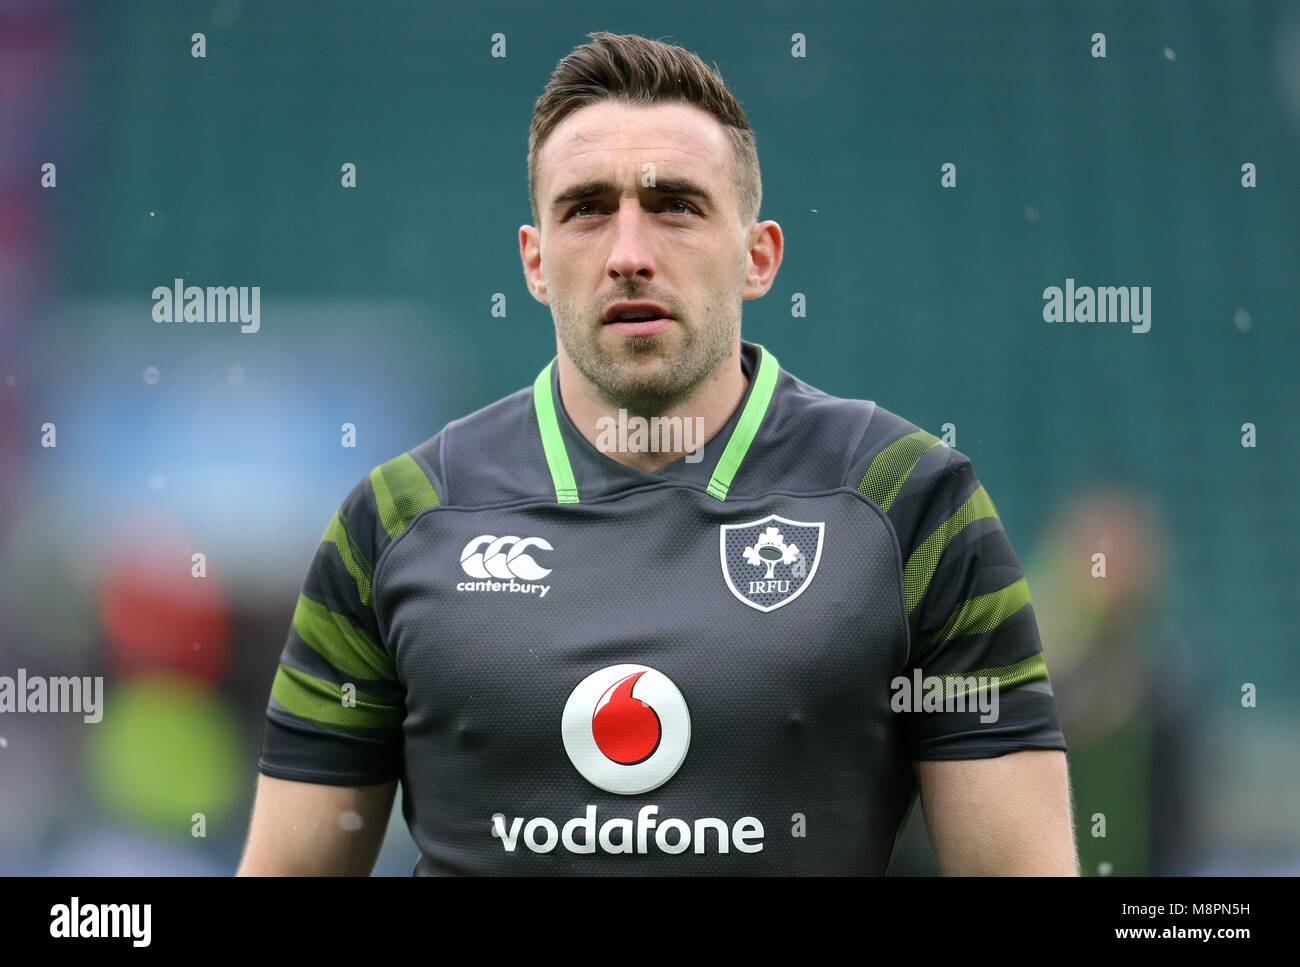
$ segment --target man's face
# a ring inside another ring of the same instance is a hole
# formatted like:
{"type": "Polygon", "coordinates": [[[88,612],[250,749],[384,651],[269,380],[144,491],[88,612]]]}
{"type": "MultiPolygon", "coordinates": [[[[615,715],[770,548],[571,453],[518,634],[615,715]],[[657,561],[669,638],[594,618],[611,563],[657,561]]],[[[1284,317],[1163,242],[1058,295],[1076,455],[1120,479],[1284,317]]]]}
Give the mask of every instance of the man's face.
{"type": "Polygon", "coordinates": [[[687,397],[712,373],[738,338],[742,300],[763,294],[747,290],[748,234],[739,217],[733,150],[722,125],[702,110],[683,104],[634,106],[608,101],[585,107],[566,118],[547,139],[538,158],[537,197],[540,234],[526,226],[521,237],[527,272],[529,240],[535,242],[541,260],[529,274],[539,300],[550,305],[561,344],[570,359],[606,402],[642,412],[658,412],[687,397]],[[669,316],[650,323],[612,322],[605,318],[611,307],[622,301],[655,302],[669,316]]]}

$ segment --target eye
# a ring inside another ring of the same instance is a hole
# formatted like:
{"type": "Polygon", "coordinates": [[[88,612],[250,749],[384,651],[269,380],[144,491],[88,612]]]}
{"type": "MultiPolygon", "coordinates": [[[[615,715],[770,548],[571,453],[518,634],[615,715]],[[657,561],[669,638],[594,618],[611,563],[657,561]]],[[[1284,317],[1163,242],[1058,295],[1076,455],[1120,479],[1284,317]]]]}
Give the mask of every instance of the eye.
{"type": "MultiPolygon", "coordinates": [[[[681,212],[671,212],[674,214],[698,214],[698,210],[691,204],[681,199],[672,199],[664,203],[665,206],[681,206],[686,210],[681,212]]],[[[596,203],[590,202],[583,202],[575,205],[569,210],[568,217],[576,217],[580,219],[584,217],[581,213],[584,208],[596,208],[596,203]]]]}

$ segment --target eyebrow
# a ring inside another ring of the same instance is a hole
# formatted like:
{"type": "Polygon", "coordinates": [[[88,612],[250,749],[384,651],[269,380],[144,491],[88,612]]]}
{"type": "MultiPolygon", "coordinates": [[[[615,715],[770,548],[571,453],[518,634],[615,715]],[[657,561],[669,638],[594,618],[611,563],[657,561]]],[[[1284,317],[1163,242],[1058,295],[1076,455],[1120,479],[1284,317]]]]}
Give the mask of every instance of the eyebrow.
{"type": "MultiPolygon", "coordinates": [[[[712,196],[703,186],[684,178],[659,179],[654,186],[648,186],[644,190],[650,193],[664,195],[673,195],[698,198],[706,207],[716,207],[712,196]]],[[[552,204],[552,210],[558,210],[574,202],[605,194],[617,194],[619,189],[613,183],[606,180],[597,179],[581,183],[571,187],[557,196],[552,204]]]]}

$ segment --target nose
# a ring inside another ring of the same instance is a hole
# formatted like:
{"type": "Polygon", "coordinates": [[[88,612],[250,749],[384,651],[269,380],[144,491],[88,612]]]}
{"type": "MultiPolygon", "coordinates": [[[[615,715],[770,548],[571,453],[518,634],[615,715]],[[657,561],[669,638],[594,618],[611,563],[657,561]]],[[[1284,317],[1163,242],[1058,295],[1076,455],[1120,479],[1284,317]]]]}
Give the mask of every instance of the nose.
{"type": "Polygon", "coordinates": [[[613,218],[614,237],[607,265],[609,275],[616,279],[626,279],[638,276],[648,279],[653,278],[655,270],[649,235],[650,226],[639,199],[621,199],[613,218]]]}

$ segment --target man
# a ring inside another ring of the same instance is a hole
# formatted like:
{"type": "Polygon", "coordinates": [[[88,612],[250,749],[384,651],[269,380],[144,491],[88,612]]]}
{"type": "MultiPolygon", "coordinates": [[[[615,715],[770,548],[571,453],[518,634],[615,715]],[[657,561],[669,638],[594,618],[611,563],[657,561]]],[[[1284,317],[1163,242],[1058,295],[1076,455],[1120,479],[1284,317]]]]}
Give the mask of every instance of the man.
{"type": "Polygon", "coordinates": [[[241,874],[370,873],[399,780],[422,874],[882,874],[917,789],[942,873],[1076,874],[1063,739],[1023,575],[994,508],[964,456],[878,405],[828,396],[782,370],[771,352],[740,338],[741,303],[767,293],[780,266],[784,239],[775,221],[757,222],[761,186],[752,130],[720,77],[686,50],[638,37],[598,33],[561,62],[535,108],[528,161],[534,225],[520,228],[521,259],[531,293],[553,311],[558,354],[532,385],[458,421],[360,480],[328,526],[307,576],[270,698],[258,793],[241,874]],[[613,425],[639,417],[705,442],[693,453],[619,444],[613,425]],[[921,679],[970,704],[954,711],[921,702],[921,679]]]}

